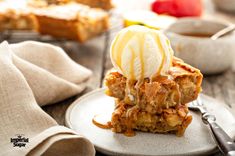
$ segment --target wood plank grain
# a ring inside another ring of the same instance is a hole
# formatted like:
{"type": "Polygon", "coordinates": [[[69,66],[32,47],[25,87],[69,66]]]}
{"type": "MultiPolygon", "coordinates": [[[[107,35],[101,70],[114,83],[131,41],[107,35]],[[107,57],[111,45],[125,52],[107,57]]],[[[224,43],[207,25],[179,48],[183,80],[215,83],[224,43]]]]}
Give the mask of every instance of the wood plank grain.
{"type": "Polygon", "coordinates": [[[213,97],[214,95],[212,90],[213,84],[209,81],[211,80],[207,80],[209,79],[204,77],[202,84],[202,93],[205,94],[206,94],[213,97]]]}
{"type": "MultiPolygon", "coordinates": [[[[211,84],[211,88],[212,96],[220,101],[224,102],[226,104],[233,109],[235,109],[234,107],[235,103],[235,81],[234,76],[235,78],[235,74],[231,69],[225,72],[220,74],[207,77],[205,77],[204,81],[206,81],[210,83],[211,84]]],[[[205,92],[205,94],[208,94],[208,92],[205,92]]]]}

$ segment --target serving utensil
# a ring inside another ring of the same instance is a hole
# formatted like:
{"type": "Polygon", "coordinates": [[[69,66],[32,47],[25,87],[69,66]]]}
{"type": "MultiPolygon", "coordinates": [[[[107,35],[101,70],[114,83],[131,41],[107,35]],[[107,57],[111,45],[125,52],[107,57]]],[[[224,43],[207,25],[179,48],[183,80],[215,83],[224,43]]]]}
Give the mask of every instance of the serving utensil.
{"type": "Polygon", "coordinates": [[[211,37],[212,40],[215,40],[231,32],[235,30],[235,25],[233,24],[231,25],[230,25],[223,29],[219,31],[213,35],[211,37]]]}
{"type": "Polygon", "coordinates": [[[189,109],[192,110],[200,111],[202,115],[202,120],[205,124],[209,125],[210,128],[214,137],[215,141],[216,141],[218,146],[222,153],[226,156],[235,156],[235,143],[234,143],[232,138],[230,138],[227,134],[216,122],[216,117],[208,112],[205,107],[200,98],[199,96],[198,99],[194,101],[189,104],[189,109]]]}

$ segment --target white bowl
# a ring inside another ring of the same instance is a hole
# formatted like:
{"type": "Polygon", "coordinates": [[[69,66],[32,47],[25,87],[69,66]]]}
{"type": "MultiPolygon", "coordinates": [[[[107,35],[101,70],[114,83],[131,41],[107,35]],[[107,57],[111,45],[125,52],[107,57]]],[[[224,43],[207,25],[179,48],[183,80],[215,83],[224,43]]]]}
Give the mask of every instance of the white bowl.
{"type": "Polygon", "coordinates": [[[235,13],[235,0],[213,0],[214,3],[217,8],[221,10],[233,13],[235,13]]]}
{"type": "Polygon", "coordinates": [[[166,35],[168,36],[170,40],[176,56],[182,59],[187,63],[201,70],[203,74],[212,74],[219,73],[224,71],[230,67],[233,61],[235,53],[235,36],[233,32],[229,34],[216,40],[211,40],[208,36],[208,38],[197,37],[181,35],[181,34],[188,33],[209,34],[213,34],[218,31],[227,26],[227,24],[225,24],[213,21],[203,20],[195,18],[182,18],[175,23],[170,26],[166,31],[166,35]]]}

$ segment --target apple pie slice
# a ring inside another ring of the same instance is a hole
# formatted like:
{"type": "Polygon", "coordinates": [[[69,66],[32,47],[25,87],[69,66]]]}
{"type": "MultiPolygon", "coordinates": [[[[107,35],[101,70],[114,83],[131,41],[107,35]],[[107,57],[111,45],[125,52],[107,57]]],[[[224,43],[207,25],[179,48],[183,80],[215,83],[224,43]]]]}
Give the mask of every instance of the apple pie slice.
{"type": "Polygon", "coordinates": [[[170,69],[167,75],[156,77],[151,83],[149,78],[144,79],[144,81],[141,86],[136,86],[137,82],[136,80],[130,81],[120,73],[116,71],[110,71],[106,76],[105,80],[105,84],[107,87],[106,94],[113,97],[121,100],[128,104],[136,105],[137,104],[142,108],[148,111],[154,112],[161,111],[161,109],[166,108],[173,107],[179,104],[185,104],[196,99],[198,95],[201,90],[202,77],[203,77],[199,70],[185,63],[181,60],[175,57],[174,57],[173,61],[173,65],[170,69]],[[145,106],[148,105],[148,107],[145,106]]]}
{"type": "Polygon", "coordinates": [[[137,81],[127,82],[127,79],[121,74],[116,71],[109,72],[106,76],[105,83],[107,87],[106,94],[116,98],[116,106],[112,116],[111,122],[114,132],[122,132],[128,135],[133,134],[133,130],[148,131],[148,132],[159,133],[173,132],[180,136],[182,136],[185,130],[192,120],[192,116],[188,114],[187,103],[196,99],[200,91],[201,91],[202,75],[198,69],[186,64],[181,60],[174,57],[173,61],[173,65],[170,69],[168,75],[156,77],[151,83],[147,77],[144,81],[141,86],[137,87],[136,85],[137,81]],[[129,91],[126,90],[128,84],[129,91]]]}
{"type": "Polygon", "coordinates": [[[148,112],[141,108],[136,105],[135,106],[127,104],[126,103],[122,101],[116,100],[116,107],[112,115],[111,123],[113,131],[119,133],[123,133],[128,136],[131,136],[135,134],[133,130],[145,131],[143,132],[162,133],[176,133],[176,135],[181,136],[183,135],[186,129],[191,122],[192,120],[192,116],[188,114],[188,109],[186,105],[176,105],[178,106],[162,109],[161,113],[152,113],[148,112]]]}

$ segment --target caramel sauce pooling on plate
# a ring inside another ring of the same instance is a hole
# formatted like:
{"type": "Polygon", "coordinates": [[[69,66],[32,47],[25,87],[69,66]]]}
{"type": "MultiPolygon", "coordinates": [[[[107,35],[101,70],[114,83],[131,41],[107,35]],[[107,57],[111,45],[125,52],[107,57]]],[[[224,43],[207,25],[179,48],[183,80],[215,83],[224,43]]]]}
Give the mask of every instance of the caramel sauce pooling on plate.
{"type": "Polygon", "coordinates": [[[106,121],[105,117],[103,115],[99,114],[100,115],[95,115],[92,120],[93,124],[100,128],[105,129],[111,129],[112,127],[112,126],[110,121],[106,121]]]}

